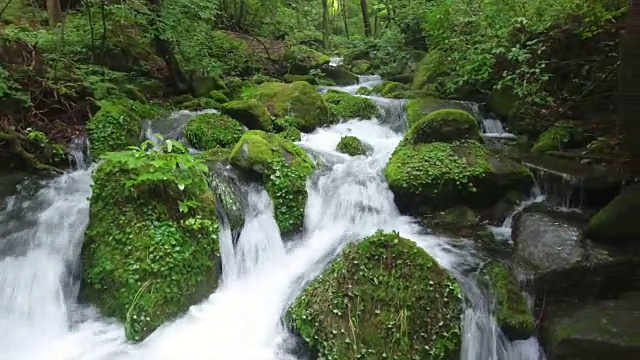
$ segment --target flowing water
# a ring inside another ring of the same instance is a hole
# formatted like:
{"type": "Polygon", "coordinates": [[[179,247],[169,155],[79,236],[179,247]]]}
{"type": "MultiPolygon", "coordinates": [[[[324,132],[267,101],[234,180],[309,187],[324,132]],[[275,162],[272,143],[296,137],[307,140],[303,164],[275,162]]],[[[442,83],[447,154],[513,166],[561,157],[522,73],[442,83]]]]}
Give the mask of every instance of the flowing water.
{"type": "MultiPolygon", "coordinates": [[[[384,177],[384,167],[406,128],[402,100],[373,98],[384,112],[380,119],[352,120],[304,135],[300,144],[320,165],[307,184],[309,195],[305,212],[305,230],[296,238],[283,244],[275,219],[271,199],[262,187],[253,184],[246,188],[247,197],[246,220],[234,249],[229,228],[223,227],[220,236],[223,270],[221,285],[208,299],[193,307],[182,317],[161,327],[142,343],[133,345],[125,342],[123,327],[115,321],[101,317],[91,306],[77,304],[79,256],[84,230],[88,222],[88,198],[91,192],[90,170],[82,164],[74,171],[55,178],[26,184],[3,203],[0,213],[0,360],[116,360],[120,359],[181,360],[211,359],[222,360],[282,360],[297,359],[290,350],[294,341],[282,320],[284,312],[302,290],[348,243],[374,233],[377,229],[396,230],[422,247],[459,279],[470,301],[463,317],[464,330],[462,360],[538,360],[540,356],[536,339],[511,343],[503,336],[490,314],[490,301],[475,284],[470,274],[483,260],[470,243],[463,240],[454,241],[428,234],[410,218],[399,213],[384,177]],[[346,134],[357,136],[372,148],[371,156],[350,157],[334,151],[338,141],[346,134]]],[[[189,113],[177,113],[167,124],[164,133],[179,132],[189,113]]]]}

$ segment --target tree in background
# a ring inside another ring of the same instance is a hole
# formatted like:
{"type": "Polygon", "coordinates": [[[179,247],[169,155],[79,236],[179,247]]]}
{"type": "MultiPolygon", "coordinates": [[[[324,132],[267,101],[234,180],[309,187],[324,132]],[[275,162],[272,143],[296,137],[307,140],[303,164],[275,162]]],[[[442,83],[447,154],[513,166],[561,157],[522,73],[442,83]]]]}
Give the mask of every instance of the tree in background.
{"type": "Polygon", "coordinates": [[[626,161],[625,172],[635,176],[640,176],[640,0],[629,0],[629,11],[627,15],[624,34],[620,51],[619,86],[619,99],[620,113],[618,126],[622,137],[622,145],[627,157],[626,161]]]}

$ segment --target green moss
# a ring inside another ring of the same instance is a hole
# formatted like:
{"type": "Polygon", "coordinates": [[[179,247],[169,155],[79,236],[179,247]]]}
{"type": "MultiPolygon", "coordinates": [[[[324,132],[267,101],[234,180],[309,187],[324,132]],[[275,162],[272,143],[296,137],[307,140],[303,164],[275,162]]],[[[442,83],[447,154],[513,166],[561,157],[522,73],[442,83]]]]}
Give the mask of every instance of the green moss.
{"type": "Polygon", "coordinates": [[[289,311],[287,319],[321,359],[458,359],[461,340],[461,292],[457,283],[432,257],[410,240],[402,238],[396,233],[379,232],[359,242],[347,245],[343,253],[312,282],[297,299],[289,311]]]}
{"type": "Polygon", "coordinates": [[[280,228],[281,232],[285,235],[298,231],[302,228],[304,220],[304,208],[307,200],[306,179],[313,171],[314,165],[306,153],[300,148],[290,141],[283,139],[279,135],[256,130],[252,130],[245,133],[230,154],[230,162],[238,168],[262,175],[267,190],[273,201],[276,221],[280,228]]]}
{"type": "Polygon", "coordinates": [[[509,89],[501,89],[497,90],[493,90],[489,95],[487,101],[487,105],[489,110],[502,117],[508,117],[516,107],[518,99],[516,95],[509,89]]]}
{"type": "Polygon", "coordinates": [[[369,119],[379,115],[379,110],[376,104],[370,99],[349,94],[348,93],[336,90],[328,90],[323,96],[324,100],[328,106],[331,114],[331,118],[335,121],[343,119],[352,119],[356,118],[365,119],[369,119]]]}
{"type": "Polygon", "coordinates": [[[287,74],[284,76],[284,80],[289,83],[292,83],[298,81],[303,81],[307,82],[312,85],[318,85],[318,81],[317,80],[314,76],[308,75],[299,75],[287,74]]]}
{"type": "Polygon", "coordinates": [[[385,81],[381,90],[381,95],[389,98],[404,97],[404,94],[412,89],[408,86],[397,82],[385,81]]]}
{"type": "Polygon", "coordinates": [[[475,226],[479,224],[478,218],[475,212],[469,208],[465,206],[456,206],[436,215],[436,223],[441,226],[448,228],[460,228],[471,227],[475,226]]]}
{"type": "Polygon", "coordinates": [[[230,147],[235,145],[245,131],[244,127],[237,121],[227,115],[210,113],[195,116],[189,120],[185,129],[185,136],[194,147],[199,150],[209,150],[218,147],[230,147]]]}
{"type": "Polygon", "coordinates": [[[113,317],[124,323],[127,339],[135,341],[141,340],[162,324],[180,314],[209,295],[217,285],[219,264],[218,227],[214,197],[208,186],[208,172],[206,167],[185,151],[159,153],[154,150],[146,151],[140,150],[108,154],[92,176],[94,182],[90,205],[90,219],[81,253],[83,267],[82,298],[96,305],[105,316],[113,317]],[[182,167],[176,169],[175,163],[182,163],[182,167]]]}
{"type": "Polygon", "coordinates": [[[222,91],[218,90],[214,90],[209,93],[209,98],[219,104],[223,104],[228,102],[230,101],[229,99],[222,91]]]}
{"type": "Polygon", "coordinates": [[[219,90],[226,90],[226,85],[223,80],[216,76],[195,76],[192,82],[194,90],[195,97],[205,97],[209,95],[212,91],[219,90]]]}
{"type": "Polygon", "coordinates": [[[472,140],[481,141],[480,129],[475,118],[465,111],[457,110],[438,110],[424,117],[411,127],[405,138],[408,143],[413,144],[435,142],[449,142],[461,140],[472,140]]]}
{"type": "Polygon", "coordinates": [[[141,132],[141,121],[147,119],[151,119],[158,116],[162,113],[163,109],[156,105],[146,104],[126,99],[110,99],[97,102],[101,109],[87,122],[87,128],[91,145],[91,152],[93,157],[96,158],[107,152],[121,150],[129,146],[138,144],[141,132]]]}
{"type": "Polygon", "coordinates": [[[498,323],[506,334],[511,340],[524,339],[528,338],[534,334],[535,330],[535,324],[525,296],[521,290],[518,281],[505,265],[499,262],[492,261],[481,270],[481,275],[480,280],[490,289],[494,302],[494,315],[498,323]]]}
{"type": "Polygon", "coordinates": [[[306,75],[311,70],[319,68],[322,66],[330,63],[330,57],[303,45],[298,45],[287,49],[284,55],[284,60],[290,67],[293,74],[306,75]]]}
{"type": "Polygon", "coordinates": [[[311,131],[317,127],[327,124],[329,119],[329,111],[321,96],[312,85],[306,82],[299,81],[290,84],[273,82],[261,84],[251,96],[254,99],[265,105],[272,117],[277,118],[281,118],[291,116],[296,119],[295,127],[303,131],[311,131]]]}
{"type": "Polygon", "coordinates": [[[620,194],[599,211],[591,218],[586,227],[584,232],[585,236],[592,240],[614,244],[617,244],[629,241],[638,241],[640,238],[640,229],[637,224],[640,211],[640,184],[632,184],[622,190],[620,194]]]}
{"type": "Polygon", "coordinates": [[[447,143],[436,142],[413,145],[405,138],[394,151],[387,165],[385,173],[390,188],[394,193],[396,201],[401,210],[419,214],[427,209],[444,209],[457,205],[482,206],[491,205],[507,192],[514,190],[527,192],[533,183],[533,177],[527,168],[510,160],[491,155],[488,150],[476,141],[466,140],[461,142],[447,143]]]}
{"type": "Polygon", "coordinates": [[[179,105],[178,108],[181,109],[193,111],[199,111],[209,109],[218,109],[221,105],[217,102],[209,98],[197,98],[186,102],[179,105]]]}
{"type": "Polygon", "coordinates": [[[365,95],[365,96],[374,94],[373,90],[367,87],[366,87],[362,86],[364,87],[359,87],[356,92],[357,95],[365,95]]]}
{"type": "Polygon", "coordinates": [[[446,74],[446,56],[438,50],[432,50],[418,63],[414,80],[412,86],[416,90],[425,90],[430,85],[435,84],[437,80],[446,74]]]}
{"type": "Polygon", "coordinates": [[[250,129],[254,129],[268,131],[272,129],[272,118],[269,114],[265,105],[254,99],[248,100],[237,100],[231,101],[223,105],[220,110],[223,113],[235,119],[250,129]]]}
{"type": "Polygon", "coordinates": [[[406,108],[408,125],[411,127],[421,120],[426,115],[439,110],[450,109],[454,109],[466,111],[466,110],[462,104],[433,97],[422,97],[420,98],[412,99],[407,102],[406,108]]]}
{"type": "Polygon", "coordinates": [[[354,74],[361,75],[369,74],[372,72],[373,68],[372,64],[369,62],[365,60],[355,60],[351,62],[351,69],[350,69],[354,74]]]}
{"type": "Polygon", "coordinates": [[[291,127],[284,130],[278,133],[278,135],[287,140],[294,142],[300,141],[301,139],[301,131],[296,128],[291,127]]]}
{"type": "Polygon", "coordinates": [[[196,156],[206,162],[219,162],[228,160],[229,154],[230,156],[231,150],[227,148],[216,147],[218,148],[212,148],[208,150],[204,151],[196,156]]]}
{"type": "Polygon", "coordinates": [[[366,155],[367,151],[365,147],[361,141],[357,137],[351,136],[343,136],[337,145],[337,150],[340,152],[351,156],[366,155]]]}
{"type": "Polygon", "coordinates": [[[549,151],[560,151],[567,148],[579,147],[585,138],[584,134],[580,128],[570,121],[560,121],[542,133],[536,141],[531,150],[532,152],[541,153],[549,151]]]}

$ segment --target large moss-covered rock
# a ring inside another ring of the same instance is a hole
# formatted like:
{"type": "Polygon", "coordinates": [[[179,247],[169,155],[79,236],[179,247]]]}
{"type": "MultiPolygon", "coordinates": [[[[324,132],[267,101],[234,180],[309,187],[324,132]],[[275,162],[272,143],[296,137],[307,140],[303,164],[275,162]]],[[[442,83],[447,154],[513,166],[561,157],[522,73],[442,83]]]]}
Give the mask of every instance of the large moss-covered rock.
{"type": "Polygon", "coordinates": [[[361,140],[354,136],[343,136],[337,145],[337,149],[338,151],[351,156],[366,155],[367,151],[366,147],[361,141],[361,140]]]}
{"type": "Polygon", "coordinates": [[[284,55],[284,59],[290,66],[291,73],[299,75],[306,75],[311,70],[319,68],[330,63],[330,57],[308,47],[302,45],[298,45],[287,49],[284,55]]]}
{"type": "Polygon", "coordinates": [[[369,119],[378,115],[379,115],[379,110],[377,105],[370,99],[358,96],[355,96],[348,93],[336,90],[328,90],[323,96],[324,100],[329,108],[330,116],[333,121],[358,118],[363,119],[369,119]]]}
{"type": "Polygon", "coordinates": [[[507,193],[513,191],[528,192],[533,184],[533,176],[526,167],[509,159],[492,154],[477,141],[469,140],[452,143],[433,142],[412,144],[406,136],[393,153],[387,165],[385,173],[390,187],[394,194],[396,202],[401,211],[411,213],[422,213],[429,210],[445,209],[457,205],[467,205],[473,207],[491,206],[507,193]]]}
{"type": "Polygon", "coordinates": [[[223,113],[237,120],[248,128],[251,129],[262,130],[267,131],[271,129],[272,125],[272,119],[264,104],[254,99],[247,100],[239,100],[231,101],[223,105],[220,110],[223,113]]]}
{"type": "Polygon", "coordinates": [[[286,82],[291,83],[299,81],[303,81],[307,82],[312,85],[318,85],[318,81],[314,76],[310,75],[302,75],[286,74],[283,78],[286,82]]]}
{"type": "Polygon", "coordinates": [[[236,120],[223,114],[207,113],[198,115],[190,119],[185,129],[185,136],[196,149],[203,150],[209,150],[216,147],[230,147],[235,145],[245,131],[244,127],[236,120]]]}
{"type": "Polygon", "coordinates": [[[555,124],[539,136],[531,150],[532,152],[541,153],[549,151],[558,151],[566,149],[579,147],[587,143],[587,138],[582,130],[574,123],[570,121],[562,121],[555,124]]]}
{"type": "Polygon", "coordinates": [[[426,90],[435,84],[439,78],[446,76],[447,68],[446,63],[447,65],[446,55],[438,50],[431,50],[417,65],[417,69],[412,86],[415,90],[426,90]]]}
{"type": "Polygon", "coordinates": [[[230,162],[239,168],[262,176],[267,191],[273,200],[276,220],[282,233],[286,235],[302,229],[304,220],[304,210],[307,198],[306,185],[306,179],[312,173],[314,165],[306,153],[292,142],[284,139],[276,134],[255,130],[250,130],[243,135],[230,154],[230,162]]]}
{"type": "Polygon", "coordinates": [[[288,320],[320,358],[331,359],[458,359],[461,342],[461,323],[462,298],[459,285],[432,257],[410,240],[401,237],[396,233],[377,233],[359,242],[348,245],[340,256],[316,279],[312,282],[296,300],[288,314],[288,320]]]}
{"type": "Polygon", "coordinates": [[[454,109],[468,112],[469,114],[474,115],[473,109],[469,104],[462,102],[451,101],[430,97],[423,97],[421,98],[412,99],[407,102],[406,108],[408,125],[410,127],[417,123],[425,116],[436,111],[446,109],[454,109]]]}
{"type": "Polygon", "coordinates": [[[324,74],[325,78],[330,80],[337,85],[350,85],[357,84],[360,78],[355,74],[341,67],[324,66],[322,69],[322,73],[324,74]]]}
{"type": "Polygon", "coordinates": [[[270,82],[262,84],[256,88],[251,97],[265,106],[269,113],[274,118],[282,118],[290,116],[296,119],[295,127],[303,131],[311,131],[317,127],[327,124],[329,120],[329,110],[321,95],[313,86],[306,82],[299,81],[290,84],[270,82]]]}
{"type": "Polygon", "coordinates": [[[616,244],[633,241],[637,243],[640,242],[640,227],[638,223],[640,211],[640,184],[636,183],[623,189],[619,195],[591,218],[584,231],[585,236],[593,240],[605,243],[616,244]]]}
{"type": "Polygon", "coordinates": [[[350,69],[354,74],[361,75],[369,74],[372,72],[373,68],[372,64],[369,62],[365,60],[356,60],[350,63],[351,66],[350,69]]]}
{"type": "Polygon", "coordinates": [[[489,289],[494,300],[494,315],[498,323],[507,337],[511,340],[519,340],[526,339],[534,335],[535,329],[534,319],[528,305],[527,300],[519,285],[517,278],[512,274],[507,266],[497,261],[492,261],[483,267],[480,273],[480,280],[489,289]]]}
{"type": "Polygon", "coordinates": [[[127,99],[110,99],[108,100],[103,100],[98,103],[100,110],[88,121],[87,126],[92,157],[97,158],[103,154],[110,151],[118,151],[130,146],[138,144],[141,133],[141,124],[143,120],[155,118],[162,113],[162,109],[157,106],[149,104],[145,104],[127,99]]]}
{"type": "Polygon", "coordinates": [[[83,266],[82,299],[96,305],[105,316],[116,318],[124,324],[127,338],[134,341],[141,340],[162,324],[180,314],[209,295],[217,286],[219,267],[218,223],[214,196],[208,186],[206,166],[199,162],[182,147],[174,145],[170,153],[131,151],[108,154],[93,175],[94,182],[90,205],[90,219],[81,253],[83,266]],[[182,163],[182,167],[176,168],[175,163],[182,163]]]}
{"type": "Polygon", "coordinates": [[[461,140],[471,140],[480,141],[481,137],[480,130],[475,118],[465,111],[457,110],[438,110],[424,117],[412,126],[405,137],[406,141],[411,144],[435,142],[451,142],[461,140]]]}

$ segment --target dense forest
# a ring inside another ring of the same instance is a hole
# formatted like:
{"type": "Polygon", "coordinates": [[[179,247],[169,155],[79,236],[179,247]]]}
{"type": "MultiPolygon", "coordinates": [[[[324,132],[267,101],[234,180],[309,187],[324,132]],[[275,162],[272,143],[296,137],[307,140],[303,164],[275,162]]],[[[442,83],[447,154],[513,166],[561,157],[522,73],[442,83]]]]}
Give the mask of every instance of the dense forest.
{"type": "MultiPolygon", "coordinates": [[[[286,352],[296,359],[539,359],[543,348],[549,359],[636,359],[638,352],[639,231],[640,177],[640,0],[0,0],[0,195],[0,274],[0,316],[17,315],[0,328],[12,337],[13,326],[38,318],[14,304],[37,307],[42,298],[33,290],[55,288],[54,314],[36,325],[59,321],[64,336],[81,334],[92,341],[76,353],[111,355],[140,350],[142,358],[235,358],[271,346],[274,338],[295,339],[286,352]],[[37,178],[37,194],[3,182],[17,173],[26,184],[37,178]],[[50,276],[25,276],[49,266],[60,271],[50,276]],[[72,321],[76,305],[96,308],[72,321]],[[195,324],[218,332],[207,339],[195,324]],[[63,296],[72,309],[55,310],[63,296]],[[86,323],[96,327],[88,336],[80,330],[86,323]],[[114,329],[119,333],[106,340],[100,337],[114,329]]],[[[27,352],[41,348],[28,341],[27,352]]]]}
{"type": "Polygon", "coordinates": [[[378,73],[388,80],[408,84],[413,92],[404,97],[434,96],[458,99],[486,101],[491,110],[505,119],[512,130],[532,140],[550,125],[561,120],[579,120],[579,126],[601,141],[596,145],[611,153],[619,147],[616,104],[620,41],[626,14],[625,0],[587,1],[562,0],[516,1],[496,0],[480,2],[458,0],[266,1],[240,0],[185,1],[45,1],[5,0],[0,9],[2,19],[0,73],[2,132],[1,154],[4,164],[42,168],[64,165],[64,143],[76,133],[86,131],[86,125],[97,111],[118,100],[157,104],[164,108],[197,106],[183,95],[203,101],[217,84],[224,86],[232,97],[252,83],[264,81],[266,76],[285,80],[286,75],[312,76],[321,82],[353,79],[347,75],[324,74],[322,69],[295,66],[297,51],[309,49],[328,54],[339,54],[345,58],[345,69],[357,74],[378,73]],[[42,144],[48,143],[46,155],[42,153],[42,144]]]}

